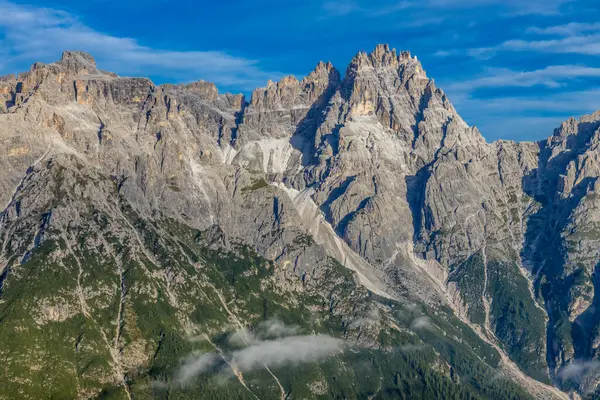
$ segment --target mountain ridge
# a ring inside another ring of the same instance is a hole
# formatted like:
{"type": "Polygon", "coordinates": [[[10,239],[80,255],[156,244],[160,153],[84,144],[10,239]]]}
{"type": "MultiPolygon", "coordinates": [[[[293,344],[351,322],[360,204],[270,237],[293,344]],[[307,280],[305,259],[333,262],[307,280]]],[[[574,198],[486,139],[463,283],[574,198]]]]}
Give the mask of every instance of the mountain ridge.
{"type": "MultiPolygon", "coordinates": [[[[70,239],[70,224],[92,224],[95,231],[106,229],[83,210],[104,210],[113,231],[124,233],[113,241],[146,261],[156,257],[143,235],[155,235],[155,247],[162,241],[178,241],[154,220],[173,221],[212,237],[210,244],[230,251],[242,243],[277,266],[277,287],[295,292],[312,281],[318,287],[331,271],[330,259],[350,270],[371,295],[393,303],[416,302],[465,334],[466,325],[476,334],[476,347],[500,354],[501,370],[539,398],[563,396],[544,384],[552,382],[567,391],[596,391],[595,351],[600,317],[595,311],[595,232],[595,181],[600,174],[597,151],[600,113],[567,121],[544,142],[487,142],[475,127],[469,127],[411,54],[380,45],[371,53],[358,52],[342,78],[332,64],[320,63],[302,82],[290,76],[254,91],[249,103],[241,95],[219,94],[215,85],[201,81],[183,85],[155,85],[147,78],[123,78],[97,69],[92,56],[77,52],[65,52],[60,62],[46,65],[35,63],[29,72],[1,81],[0,135],[8,151],[0,159],[4,171],[0,183],[7,205],[1,216],[3,279],[10,289],[11,272],[29,264],[31,255],[55,234],[59,246],[44,258],[90,250],[70,239]],[[565,378],[565,368],[585,360],[585,377],[565,378]],[[60,196],[66,186],[73,204],[60,196]],[[70,221],[69,214],[86,216],[70,221]]],[[[115,373],[126,383],[127,369],[115,348],[111,357],[115,373]]],[[[169,272],[165,272],[165,285],[175,284],[169,272]]],[[[124,289],[120,303],[127,306],[128,292],[124,289]]],[[[147,285],[164,285],[152,277],[147,285]]],[[[82,277],[91,272],[78,267],[82,277]]]]}

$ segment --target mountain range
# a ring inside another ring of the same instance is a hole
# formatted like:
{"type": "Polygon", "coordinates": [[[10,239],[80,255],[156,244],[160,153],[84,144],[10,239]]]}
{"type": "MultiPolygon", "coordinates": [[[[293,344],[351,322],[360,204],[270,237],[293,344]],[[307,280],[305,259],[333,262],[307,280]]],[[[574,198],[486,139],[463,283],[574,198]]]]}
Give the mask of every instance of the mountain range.
{"type": "Polygon", "coordinates": [[[358,52],[343,74],[323,61],[301,82],[291,75],[254,91],[248,101],[243,95],[222,94],[209,82],[156,86],[147,78],[121,77],[98,68],[92,55],[67,50],[55,64],[34,63],[29,71],[0,79],[0,233],[0,398],[246,399],[386,398],[526,399],[600,398],[600,317],[597,266],[600,260],[600,112],[565,122],[541,142],[486,141],[476,127],[468,126],[414,55],[379,45],[370,53],[358,52]]]}

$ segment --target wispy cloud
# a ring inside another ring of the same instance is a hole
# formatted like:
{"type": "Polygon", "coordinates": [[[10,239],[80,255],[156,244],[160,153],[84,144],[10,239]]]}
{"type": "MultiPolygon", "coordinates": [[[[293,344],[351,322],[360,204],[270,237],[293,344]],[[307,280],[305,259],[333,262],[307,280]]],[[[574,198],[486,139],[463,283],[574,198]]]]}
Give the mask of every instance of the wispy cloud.
{"type": "Polygon", "coordinates": [[[295,365],[319,361],[331,356],[344,348],[345,344],[343,340],[326,335],[298,335],[300,329],[296,326],[288,326],[277,320],[271,320],[260,324],[253,333],[245,329],[238,330],[229,337],[229,343],[243,348],[231,351],[212,352],[201,354],[191,354],[181,365],[175,375],[175,380],[178,385],[185,385],[201,374],[215,373],[221,376],[230,376],[234,373],[247,372],[266,367],[276,368],[286,365],[295,365]],[[235,371],[230,370],[235,367],[235,371]]]}
{"type": "Polygon", "coordinates": [[[181,366],[177,372],[176,377],[177,384],[188,384],[193,378],[205,373],[212,372],[229,375],[231,372],[223,360],[228,359],[240,372],[247,372],[267,366],[275,368],[287,365],[295,365],[318,361],[328,357],[341,350],[344,346],[344,341],[327,335],[306,335],[304,336],[294,336],[256,342],[246,347],[221,356],[217,353],[210,353],[190,356],[181,366]]]}
{"type": "Polygon", "coordinates": [[[562,6],[572,0],[530,0],[526,1],[520,0],[429,0],[427,4],[439,7],[467,9],[486,7],[493,6],[498,6],[509,11],[514,15],[528,15],[532,14],[545,15],[554,15],[559,14],[562,6]]]}
{"type": "Polygon", "coordinates": [[[385,6],[373,9],[369,13],[371,17],[383,16],[392,14],[414,7],[414,2],[404,1],[401,1],[385,6]]]}
{"type": "Polygon", "coordinates": [[[538,27],[529,27],[526,31],[526,33],[542,35],[547,35],[570,36],[576,35],[581,33],[594,32],[600,32],[600,23],[590,23],[572,22],[567,24],[555,26],[550,26],[542,28],[538,27]]]}
{"type": "Polygon", "coordinates": [[[57,59],[63,50],[83,50],[95,56],[101,68],[108,69],[124,75],[158,75],[180,81],[196,80],[201,78],[221,85],[243,89],[251,89],[263,85],[269,79],[278,79],[283,74],[264,72],[257,61],[231,55],[221,51],[179,51],[154,48],[142,45],[132,38],[112,36],[92,29],[81,22],[77,17],[60,10],[24,6],[0,0],[0,55],[3,59],[3,73],[12,73],[17,71],[6,69],[19,67],[23,62],[34,60],[51,61],[57,59]]]}
{"type": "Polygon", "coordinates": [[[296,335],[300,332],[300,327],[296,325],[285,325],[282,321],[275,319],[271,319],[263,322],[258,325],[258,330],[262,337],[271,338],[275,338],[296,335]]]}
{"type": "Polygon", "coordinates": [[[381,315],[380,317],[379,309],[375,308],[371,308],[367,314],[351,322],[348,327],[351,329],[355,329],[364,326],[370,326],[378,324],[381,320],[381,315]]]}
{"type": "Polygon", "coordinates": [[[177,372],[176,377],[177,384],[184,385],[188,383],[197,376],[210,371],[213,368],[218,365],[220,358],[217,353],[207,353],[205,354],[200,354],[192,355],[187,359],[186,359],[177,372]]]}
{"type": "Polygon", "coordinates": [[[345,16],[350,14],[361,9],[359,5],[356,2],[348,0],[333,0],[324,2],[321,9],[331,16],[345,16]]]}
{"type": "Polygon", "coordinates": [[[573,65],[558,65],[554,66],[549,66],[542,69],[530,71],[516,71],[508,69],[489,69],[486,75],[470,80],[453,83],[447,86],[447,90],[455,92],[460,91],[472,91],[483,88],[506,87],[530,87],[539,85],[551,88],[556,88],[562,86],[564,81],[581,78],[600,77],[600,68],[589,67],[573,65]]]}
{"type": "Polygon", "coordinates": [[[559,92],[548,94],[531,94],[527,96],[510,95],[505,97],[479,98],[467,92],[451,94],[455,107],[469,123],[476,123],[480,130],[487,138],[492,140],[509,137],[516,140],[538,140],[549,136],[555,128],[559,126],[561,122],[572,116],[577,117],[586,113],[592,113],[600,108],[600,89],[591,89],[578,91],[559,92]],[[510,120],[510,128],[505,124],[510,120]]]}
{"type": "Polygon", "coordinates": [[[462,49],[448,49],[438,51],[435,55],[444,57],[458,55],[467,55],[474,58],[485,59],[492,58],[497,54],[503,52],[533,52],[563,54],[600,55],[600,23],[589,23],[573,22],[568,24],[543,27],[530,27],[525,29],[525,33],[552,37],[547,39],[525,39],[521,38],[506,40],[496,45],[491,46],[462,49]]]}
{"type": "Polygon", "coordinates": [[[249,344],[258,343],[262,340],[297,335],[301,332],[300,326],[292,325],[287,325],[277,319],[269,319],[271,320],[264,321],[259,324],[254,331],[251,331],[246,328],[240,329],[233,333],[229,338],[229,343],[235,346],[245,346],[249,344]]]}
{"type": "Polygon", "coordinates": [[[592,360],[575,360],[570,363],[566,366],[562,368],[559,372],[558,376],[563,380],[573,380],[577,382],[581,380],[585,375],[594,370],[600,369],[600,362],[592,360]]]}
{"type": "Polygon", "coordinates": [[[457,96],[455,103],[461,108],[476,108],[479,113],[484,112],[490,116],[507,113],[539,112],[541,111],[555,113],[559,113],[566,116],[575,116],[582,113],[590,113],[600,109],[600,89],[590,89],[590,90],[562,92],[533,96],[512,96],[482,99],[478,98],[457,96]]]}
{"type": "Polygon", "coordinates": [[[330,0],[323,3],[323,10],[332,16],[345,16],[354,13],[361,12],[363,15],[372,17],[385,16],[410,9],[433,12],[474,9],[482,8],[491,6],[505,11],[504,17],[519,15],[555,15],[560,14],[560,10],[563,5],[572,0],[531,0],[527,1],[517,0],[431,0],[411,1],[407,0],[390,2],[379,2],[374,7],[373,3],[361,2],[353,0],[330,0]]]}
{"type": "Polygon", "coordinates": [[[429,317],[425,316],[421,316],[416,318],[411,322],[410,328],[413,330],[430,330],[434,329],[434,327],[433,323],[429,317]]]}
{"type": "Polygon", "coordinates": [[[567,24],[523,27],[520,36],[505,39],[497,44],[459,49],[442,49],[433,54],[439,57],[472,57],[472,64],[483,66],[482,73],[474,74],[474,78],[459,80],[453,77],[444,87],[457,109],[469,123],[476,123],[487,138],[540,139],[547,136],[566,118],[593,112],[600,108],[599,90],[590,89],[591,84],[600,78],[600,70],[595,59],[587,56],[600,54],[600,23],[572,21],[567,24]],[[519,65],[538,65],[545,62],[556,62],[557,58],[549,54],[569,54],[569,65],[542,65],[537,68],[518,70],[519,65]],[[493,63],[505,64],[509,62],[510,68],[492,67],[493,63]]]}
{"type": "Polygon", "coordinates": [[[589,393],[595,389],[597,380],[600,373],[600,362],[596,360],[575,360],[559,370],[558,377],[560,379],[564,382],[569,381],[577,384],[584,393],[589,393]]]}
{"type": "Polygon", "coordinates": [[[340,339],[334,338],[327,335],[282,337],[281,339],[264,341],[241,350],[235,351],[231,356],[236,360],[239,367],[242,371],[248,371],[265,365],[274,367],[278,367],[287,364],[296,364],[309,362],[318,360],[329,356],[342,348],[344,342],[340,339]]]}
{"type": "Polygon", "coordinates": [[[568,54],[600,55],[600,34],[593,35],[571,36],[557,39],[541,40],[527,40],[519,39],[509,40],[504,42],[498,46],[481,50],[490,52],[497,51],[531,51],[551,53],[568,54]]]}
{"type": "Polygon", "coordinates": [[[350,14],[359,13],[363,16],[368,17],[381,17],[396,13],[414,7],[416,3],[409,1],[404,1],[382,4],[374,7],[372,4],[364,5],[352,0],[331,0],[323,3],[322,8],[329,16],[336,17],[343,17],[350,14]]]}

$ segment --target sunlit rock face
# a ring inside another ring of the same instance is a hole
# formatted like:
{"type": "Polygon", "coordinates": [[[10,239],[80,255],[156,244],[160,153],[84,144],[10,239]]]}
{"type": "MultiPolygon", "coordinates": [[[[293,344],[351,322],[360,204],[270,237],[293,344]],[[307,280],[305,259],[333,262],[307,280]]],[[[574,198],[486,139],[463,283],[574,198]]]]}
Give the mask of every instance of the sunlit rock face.
{"type": "MultiPolygon", "coordinates": [[[[66,52],[56,64],[34,64],[28,72],[0,78],[0,196],[4,206],[0,221],[0,338],[0,358],[11,389],[23,384],[30,399],[41,393],[87,398],[110,392],[127,399],[172,387],[174,370],[185,356],[197,351],[209,352],[231,367],[234,384],[231,396],[264,398],[293,396],[309,398],[344,392],[346,379],[328,380],[347,364],[359,365],[350,353],[376,362],[379,373],[352,370],[352,375],[368,376],[354,394],[362,398],[399,389],[408,369],[396,360],[404,360],[423,374],[434,373],[438,392],[414,392],[426,397],[468,393],[474,396],[560,398],[564,395],[552,386],[589,395],[596,390],[600,315],[597,310],[596,269],[600,240],[597,186],[600,113],[565,122],[549,139],[538,143],[486,142],[477,129],[466,124],[414,55],[379,45],[372,53],[359,52],[342,74],[332,64],[320,62],[306,78],[287,77],[255,90],[250,99],[220,91],[210,82],[157,86],[145,78],[125,78],[102,70],[88,53],[66,52]],[[300,390],[284,369],[235,367],[235,348],[225,348],[224,333],[258,327],[276,317],[299,326],[304,334],[321,333],[353,342],[355,354],[336,344],[332,364],[318,364],[318,373],[307,375],[300,390]],[[43,384],[35,383],[55,361],[61,365],[43,384]],[[49,340],[64,340],[53,350],[49,340]],[[414,348],[425,358],[415,361],[414,348]]],[[[217,385],[201,396],[212,396],[222,387],[217,385]]]]}

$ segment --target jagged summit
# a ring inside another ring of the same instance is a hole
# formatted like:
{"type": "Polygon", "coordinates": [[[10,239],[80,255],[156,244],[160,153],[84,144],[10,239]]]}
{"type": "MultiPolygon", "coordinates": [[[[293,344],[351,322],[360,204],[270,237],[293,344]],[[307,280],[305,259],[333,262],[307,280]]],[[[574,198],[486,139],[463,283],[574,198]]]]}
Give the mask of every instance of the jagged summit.
{"type": "Polygon", "coordinates": [[[358,52],[357,54],[350,63],[349,68],[359,69],[362,67],[396,67],[401,64],[414,63],[418,63],[417,57],[411,57],[411,53],[408,51],[401,51],[398,55],[395,48],[390,49],[389,45],[385,44],[378,44],[372,52],[368,53],[363,51],[358,52]]]}
{"type": "Polygon", "coordinates": [[[73,60],[77,62],[83,62],[91,64],[95,67],[96,63],[94,57],[88,53],[80,51],[64,51],[61,57],[61,61],[66,61],[73,60]]]}
{"type": "MultiPolygon", "coordinates": [[[[378,44],[372,52],[368,53],[360,50],[355,57],[351,60],[346,69],[346,78],[350,75],[356,75],[362,68],[372,68],[410,66],[416,71],[423,72],[423,77],[426,77],[422,67],[418,61],[416,56],[412,57],[410,52],[406,51],[401,51],[398,55],[395,49],[390,49],[389,45],[385,44],[378,44]]],[[[322,77],[328,77],[332,82],[341,83],[341,77],[338,71],[331,62],[326,62],[320,61],[314,70],[309,73],[301,82],[306,83],[311,82],[322,77]]],[[[278,82],[269,81],[265,88],[260,88],[256,90],[262,90],[271,88],[280,83],[287,86],[299,83],[295,77],[291,76],[287,76],[278,82]]]]}
{"type": "MultiPolygon", "coordinates": [[[[600,184],[600,113],[567,122],[543,143],[486,142],[476,128],[467,127],[443,92],[426,75],[416,57],[379,44],[372,53],[358,53],[343,76],[329,63],[320,63],[304,78],[286,77],[254,91],[248,103],[242,95],[223,94],[210,82],[155,86],[149,79],[120,77],[98,69],[91,55],[66,51],[59,62],[35,65],[30,71],[0,81],[0,202],[6,205],[0,216],[0,305],[0,361],[1,394],[22,390],[40,399],[39,382],[65,390],[54,397],[71,398],[110,389],[118,397],[148,397],[162,379],[168,383],[184,352],[218,348],[231,345],[222,332],[235,324],[243,332],[258,332],[264,319],[277,315],[309,331],[351,340],[361,351],[340,354],[343,366],[317,365],[304,384],[285,369],[234,370],[234,397],[243,398],[259,387],[265,398],[297,397],[312,398],[329,394],[361,398],[380,393],[393,396],[409,381],[429,388],[412,392],[415,397],[564,399],[551,382],[566,390],[594,391],[600,375],[590,369],[582,382],[563,381],[565,369],[600,359],[597,269],[600,258],[600,184]],[[376,368],[368,373],[357,369],[365,354],[376,368]]],[[[237,347],[224,350],[222,367],[243,365],[229,361],[240,354],[237,347]]]]}

